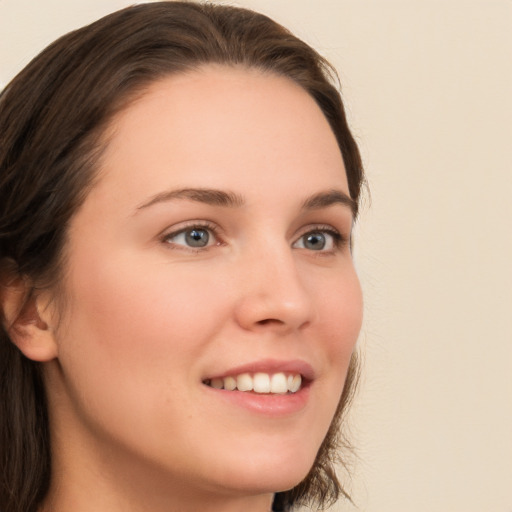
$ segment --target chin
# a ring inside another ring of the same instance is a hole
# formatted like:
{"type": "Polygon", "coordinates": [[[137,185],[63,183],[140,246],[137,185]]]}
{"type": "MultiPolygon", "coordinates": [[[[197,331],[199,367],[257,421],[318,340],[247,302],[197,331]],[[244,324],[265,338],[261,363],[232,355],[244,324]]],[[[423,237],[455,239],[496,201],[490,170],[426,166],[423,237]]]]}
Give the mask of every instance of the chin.
{"type": "Polygon", "coordinates": [[[234,471],[228,478],[232,486],[236,488],[239,492],[255,494],[281,492],[286,491],[296,486],[306,478],[314,463],[314,458],[300,458],[296,456],[285,460],[281,458],[269,457],[266,463],[259,456],[257,461],[246,459],[243,470],[234,471]]]}

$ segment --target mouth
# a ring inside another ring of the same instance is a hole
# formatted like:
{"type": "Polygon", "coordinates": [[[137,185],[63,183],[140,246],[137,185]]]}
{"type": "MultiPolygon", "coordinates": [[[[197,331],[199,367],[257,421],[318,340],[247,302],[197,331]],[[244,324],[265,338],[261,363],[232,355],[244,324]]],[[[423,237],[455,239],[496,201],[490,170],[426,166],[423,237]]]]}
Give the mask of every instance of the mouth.
{"type": "Polygon", "coordinates": [[[311,391],[314,382],[317,378],[317,374],[313,367],[306,361],[298,359],[292,360],[262,359],[220,371],[216,374],[205,375],[202,380],[204,388],[210,398],[220,400],[219,407],[223,407],[222,403],[232,407],[245,409],[252,415],[269,418],[288,418],[305,409],[310,401],[311,391]]]}
{"type": "Polygon", "coordinates": [[[246,393],[278,395],[295,394],[305,386],[306,381],[300,373],[287,373],[283,372],[271,373],[264,373],[262,372],[250,373],[245,372],[240,374],[203,380],[203,384],[207,386],[218,390],[237,391],[246,393]]]}

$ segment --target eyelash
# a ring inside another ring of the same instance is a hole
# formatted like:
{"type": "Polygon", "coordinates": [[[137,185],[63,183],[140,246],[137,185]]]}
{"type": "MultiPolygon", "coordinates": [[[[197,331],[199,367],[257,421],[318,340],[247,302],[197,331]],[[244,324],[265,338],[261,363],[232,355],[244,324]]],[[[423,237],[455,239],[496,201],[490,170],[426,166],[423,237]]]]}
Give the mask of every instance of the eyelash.
{"type": "MultiPolygon", "coordinates": [[[[162,243],[168,244],[169,248],[173,249],[190,251],[196,253],[207,251],[212,247],[223,245],[220,239],[219,229],[215,224],[208,222],[193,222],[180,228],[179,230],[164,234],[162,237],[162,243]],[[208,231],[213,234],[216,243],[202,247],[196,248],[179,244],[174,244],[169,240],[194,229],[208,231]]],[[[305,237],[309,235],[319,233],[326,234],[332,237],[333,245],[333,250],[317,250],[319,251],[310,250],[310,252],[320,254],[329,254],[340,249],[348,244],[349,238],[344,235],[337,230],[328,225],[315,225],[308,227],[308,230],[303,233],[293,242],[292,246],[305,237]]]]}
{"type": "Polygon", "coordinates": [[[163,235],[162,240],[163,243],[168,244],[170,249],[185,250],[196,253],[203,252],[215,246],[224,245],[219,240],[220,236],[218,227],[214,223],[204,222],[191,222],[190,224],[186,225],[175,231],[163,235]],[[183,233],[194,230],[203,230],[211,232],[217,243],[203,247],[196,248],[173,243],[168,240],[174,238],[183,233]]]}
{"type": "Polygon", "coordinates": [[[307,228],[309,229],[299,236],[294,244],[299,240],[309,235],[319,233],[326,234],[332,237],[333,241],[333,250],[325,250],[315,251],[311,250],[311,252],[315,252],[320,255],[323,254],[329,254],[338,250],[342,248],[347,245],[349,240],[346,236],[335,229],[331,226],[327,225],[317,225],[307,228]]]}

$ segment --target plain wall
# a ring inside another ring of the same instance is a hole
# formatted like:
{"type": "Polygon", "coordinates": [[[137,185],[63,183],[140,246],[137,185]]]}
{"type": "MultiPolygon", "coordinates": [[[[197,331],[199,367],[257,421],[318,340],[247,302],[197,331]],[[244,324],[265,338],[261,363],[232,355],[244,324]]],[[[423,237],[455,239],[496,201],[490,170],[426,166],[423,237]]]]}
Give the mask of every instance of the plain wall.
{"type": "MultiPolygon", "coordinates": [[[[364,209],[357,231],[356,259],[365,294],[366,318],[359,346],[364,355],[364,376],[352,416],[353,439],[359,451],[352,486],[358,510],[369,512],[512,512],[512,102],[512,1],[504,0],[242,0],[232,3],[261,10],[292,29],[330,59],[339,70],[347,109],[364,157],[372,200],[364,209]]],[[[7,83],[36,53],[57,36],[131,2],[117,0],[0,0],[0,83],[7,83]]],[[[349,504],[341,503],[332,510],[357,510],[349,504]]]]}

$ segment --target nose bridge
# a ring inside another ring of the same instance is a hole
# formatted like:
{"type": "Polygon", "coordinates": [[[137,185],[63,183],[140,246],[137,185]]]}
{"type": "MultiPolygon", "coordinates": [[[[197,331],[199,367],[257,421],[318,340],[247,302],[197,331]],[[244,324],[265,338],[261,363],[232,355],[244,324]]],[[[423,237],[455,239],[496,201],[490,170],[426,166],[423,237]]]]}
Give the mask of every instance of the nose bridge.
{"type": "Polygon", "coordinates": [[[272,327],[283,332],[299,328],[311,320],[312,312],[312,302],[299,271],[292,249],[286,240],[270,243],[260,245],[258,249],[252,248],[243,256],[242,271],[244,284],[237,309],[238,322],[246,328],[272,327]]]}

